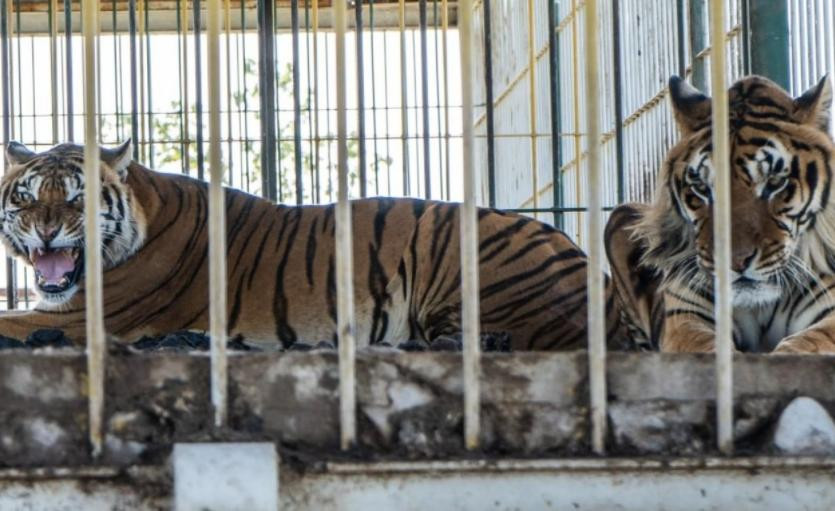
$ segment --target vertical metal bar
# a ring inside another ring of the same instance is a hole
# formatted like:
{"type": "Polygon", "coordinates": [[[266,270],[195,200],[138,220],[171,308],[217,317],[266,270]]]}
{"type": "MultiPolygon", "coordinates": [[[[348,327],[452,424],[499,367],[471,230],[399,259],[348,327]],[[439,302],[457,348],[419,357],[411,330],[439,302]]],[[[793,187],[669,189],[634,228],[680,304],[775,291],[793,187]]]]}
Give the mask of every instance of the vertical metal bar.
{"type": "Polygon", "coordinates": [[[433,0],[433,28],[434,42],[433,46],[434,50],[435,92],[436,105],[435,106],[437,126],[437,130],[436,141],[438,145],[439,183],[438,189],[440,198],[444,197],[444,176],[443,167],[440,165],[443,161],[443,148],[440,142],[442,134],[440,81],[441,81],[439,50],[439,33],[438,0],[433,0]]]}
{"type": "MultiPolygon", "coordinates": [[[[528,71],[529,91],[530,140],[531,174],[533,197],[533,208],[538,210],[539,206],[538,165],[537,136],[537,115],[538,111],[537,100],[536,75],[536,64],[535,29],[536,25],[535,20],[535,4],[534,0],[528,0],[528,71]]],[[[538,218],[539,214],[534,212],[534,217],[538,218]]]]}
{"type": "MultiPolygon", "coordinates": [[[[305,0],[305,11],[306,75],[307,86],[306,95],[306,108],[308,135],[307,141],[310,152],[313,153],[313,120],[312,101],[313,89],[311,73],[312,68],[311,59],[311,23],[310,0],[305,0]]],[[[317,165],[311,159],[312,155],[308,155],[308,170],[310,178],[311,201],[318,202],[316,198],[319,194],[318,189],[319,183],[317,165]]]]}
{"type": "Polygon", "coordinates": [[[409,196],[411,191],[410,161],[409,154],[409,143],[408,139],[409,135],[408,116],[408,85],[407,80],[406,57],[405,15],[405,0],[399,0],[399,22],[400,44],[400,61],[401,83],[401,135],[403,166],[403,194],[409,196]]]}
{"type": "MultiPolygon", "coordinates": [[[[579,43],[578,0],[571,0],[571,7],[570,14],[572,29],[572,43],[571,47],[572,59],[572,99],[573,121],[573,169],[575,176],[574,180],[575,188],[574,193],[576,202],[581,203],[582,158],[581,127],[580,121],[581,115],[580,105],[581,101],[579,43]]],[[[585,233],[580,227],[581,217],[578,213],[576,217],[578,222],[577,237],[577,242],[582,244],[585,233]]]]}
{"type": "Polygon", "coordinates": [[[445,199],[450,201],[451,195],[450,147],[449,87],[448,47],[448,34],[449,18],[448,0],[442,0],[442,53],[444,76],[443,85],[444,103],[443,101],[444,111],[444,168],[447,187],[445,199]]]}
{"type": "Polygon", "coordinates": [[[563,229],[563,214],[556,209],[563,207],[562,194],[562,174],[561,167],[562,160],[560,131],[561,127],[560,94],[560,71],[559,46],[559,36],[556,31],[559,22],[558,17],[558,0],[547,0],[548,7],[549,69],[550,101],[551,129],[552,161],[552,200],[554,208],[554,226],[563,229]]]}
{"type": "Polygon", "coordinates": [[[730,271],[731,253],[731,188],[729,143],[728,102],[726,79],[725,32],[725,0],[710,0],[710,41],[711,45],[710,64],[712,108],[712,162],[715,170],[714,193],[714,233],[715,289],[717,412],[718,447],[724,455],[733,453],[732,366],[732,351],[733,305],[731,299],[731,275],[730,271]]]}
{"type": "MultiPolygon", "coordinates": [[[[21,54],[21,17],[20,0],[15,0],[13,5],[10,3],[10,9],[14,10],[15,20],[15,27],[16,43],[18,70],[15,76],[17,80],[17,108],[16,112],[18,120],[18,125],[17,132],[13,127],[12,134],[22,138],[24,136],[23,131],[23,87],[22,83],[23,65],[21,54]]],[[[34,133],[35,140],[37,140],[37,124],[35,122],[34,133]]],[[[33,109],[33,119],[36,119],[36,113],[33,109]]]]}
{"type": "Polygon", "coordinates": [[[129,13],[130,63],[131,73],[130,77],[131,83],[131,129],[133,145],[133,158],[139,161],[139,128],[138,109],[137,70],[137,48],[136,39],[137,35],[136,18],[136,0],[129,0],[129,13]]]}
{"type": "Polygon", "coordinates": [[[410,39],[412,59],[411,57],[413,82],[414,114],[414,124],[415,160],[416,175],[415,178],[415,192],[419,197],[421,194],[421,187],[422,181],[419,174],[419,170],[421,167],[421,152],[418,145],[419,134],[421,130],[421,120],[418,114],[418,85],[417,81],[418,73],[418,53],[416,39],[416,33],[412,29],[410,39]]]}
{"type": "MultiPolygon", "coordinates": [[[[319,103],[318,72],[319,68],[319,47],[318,43],[319,35],[319,2],[314,0],[312,8],[313,58],[313,89],[312,93],[314,114],[313,119],[314,143],[314,166],[316,175],[315,198],[316,203],[321,202],[320,171],[320,151],[321,147],[319,117],[320,114],[319,103]]],[[[330,115],[327,111],[325,115],[330,115]]]]}
{"type": "Polygon", "coordinates": [[[144,0],[144,14],[145,44],[146,81],[147,85],[147,108],[146,113],[147,125],[148,163],[151,168],[155,168],[154,147],[154,135],[152,91],[153,91],[152,67],[151,44],[151,38],[149,26],[149,7],[148,0],[144,0]]]}
{"type": "Polygon", "coordinates": [[[57,47],[57,0],[50,0],[48,6],[50,46],[50,69],[51,91],[51,110],[52,132],[52,143],[57,145],[59,136],[58,101],[58,70],[57,47]]]}
{"type": "Polygon", "coordinates": [[[599,67],[598,60],[598,17],[597,0],[586,0],[584,18],[585,40],[585,88],[588,92],[586,98],[586,109],[588,140],[588,174],[587,199],[588,208],[587,237],[589,255],[588,262],[588,327],[592,450],[600,456],[605,453],[606,424],[606,383],[605,372],[606,342],[603,270],[603,240],[602,181],[600,158],[601,148],[599,67]]]}
{"type": "Polygon", "coordinates": [[[461,209],[460,232],[461,260],[463,356],[464,411],[465,446],[469,449],[478,448],[480,433],[480,353],[478,237],[478,227],[475,202],[476,190],[476,172],[474,162],[473,117],[472,36],[472,0],[460,0],[458,5],[461,72],[464,199],[461,209]]]}
{"type": "Polygon", "coordinates": [[[680,77],[685,78],[687,65],[686,60],[686,51],[685,36],[686,32],[685,15],[685,0],[677,0],[676,10],[677,28],[677,44],[678,66],[678,73],[680,77]]]}
{"type": "MultiPolygon", "coordinates": [[[[283,127],[281,121],[281,95],[277,88],[280,82],[279,69],[279,55],[277,54],[274,45],[273,50],[274,59],[273,64],[274,72],[272,76],[273,86],[275,91],[273,95],[274,102],[272,107],[275,113],[277,158],[276,161],[277,173],[276,180],[278,191],[278,202],[284,201],[284,191],[283,189],[285,181],[283,163],[284,159],[282,154],[283,150],[282,138],[283,132],[283,127]]],[[[273,41],[278,28],[278,20],[275,14],[275,6],[273,6],[273,16],[270,35],[273,41]]]]}
{"type": "Polygon", "coordinates": [[[355,1],[356,60],[357,70],[357,107],[358,111],[357,116],[358,128],[357,139],[360,197],[367,197],[367,166],[365,124],[365,98],[364,81],[363,36],[362,6],[363,2],[359,1],[355,1]]]}
{"type": "MultiPolygon", "coordinates": [[[[242,77],[243,92],[242,92],[244,111],[243,121],[244,135],[244,163],[247,186],[247,191],[249,187],[251,165],[248,153],[250,145],[249,130],[248,85],[248,81],[245,71],[242,77]]],[[[241,2],[240,7],[241,39],[241,67],[246,66],[246,38],[247,26],[245,6],[245,2],[241,2]]]]}
{"type": "Polygon", "coordinates": [[[182,0],[182,9],[180,15],[183,30],[179,44],[182,46],[182,89],[181,112],[183,129],[181,133],[181,137],[183,141],[183,149],[184,161],[183,174],[189,174],[191,167],[190,142],[189,99],[189,90],[188,41],[188,9],[187,0],[182,0]]]}
{"type": "Polygon", "coordinates": [[[689,18],[690,24],[690,41],[692,76],[692,82],[694,86],[700,90],[706,90],[708,82],[707,75],[707,67],[704,60],[695,57],[708,46],[707,36],[706,7],[707,0],[690,0],[690,14],[689,18]]]}
{"type": "Polygon", "coordinates": [[[67,140],[74,140],[74,126],[73,117],[74,113],[73,94],[72,33],[72,0],[64,0],[65,38],[66,72],[66,99],[67,103],[66,107],[67,123],[67,140]]]}
{"type": "Polygon", "coordinates": [[[386,156],[386,195],[392,195],[391,171],[392,169],[391,148],[391,135],[389,113],[390,112],[388,68],[389,64],[389,53],[388,48],[389,32],[384,31],[383,60],[383,73],[386,78],[383,83],[384,121],[386,156]]]}
{"type": "Polygon", "coordinates": [[[750,0],[750,32],[751,72],[768,77],[787,90],[791,89],[790,76],[789,51],[788,0],[750,0]]]}
{"type": "MultiPolygon", "coordinates": [[[[225,0],[224,7],[225,58],[226,70],[226,82],[227,134],[228,172],[228,183],[230,187],[234,187],[233,131],[233,120],[232,78],[231,55],[231,4],[230,0],[225,0]]],[[[244,187],[238,186],[242,189],[244,187]]]]}
{"type": "Polygon", "coordinates": [[[623,75],[621,53],[620,0],[612,0],[612,37],[613,43],[612,48],[613,52],[614,96],[615,136],[617,184],[617,204],[623,203],[625,199],[625,174],[623,158],[623,75]]]}
{"type": "MultiPolygon", "coordinates": [[[[743,74],[747,75],[751,73],[751,51],[750,44],[751,40],[750,19],[750,0],[739,0],[740,2],[741,31],[742,51],[742,68],[743,74]]],[[[787,27],[788,29],[787,11],[784,18],[787,27]]],[[[788,40],[788,34],[786,34],[786,40],[788,40]]]]}
{"type": "Polygon", "coordinates": [[[203,180],[204,176],[203,123],[202,84],[201,31],[201,0],[193,0],[194,37],[195,71],[195,112],[196,134],[196,159],[197,163],[198,179],[203,180]]]}
{"type": "MultiPolygon", "coordinates": [[[[10,69],[11,65],[10,61],[8,15],[8,0],[0,0],[0,35],[2,42],[0,49],[2,53],[2,89],[3,95],[2,102],[3,108],[2,121],[4,149],[8,146],[11,128],[10,69]]],[[[14,258],[6,257],[6,288],[7,308],[11,310],[17,308],[16,291],[16,266],[14,258]]]]}
{"type": "Polygon", "coordinates": [[[296,204],[303,204],[303,199],[302,151],[301,144],[301,118],[300,83],[299,64],[300,66],[299,49],[299,23],[298,0],[291,0],[292,47],[293,57],[292,74],[293,86],[294,130],[294,153],[296,200],[296,204]]]}
{"type": "Polygon", "coordinates": [[[139,111],[138,109],[139,121],[140,139],[134,142],[140,146],[140,152],[141,160],[144,164],[148,164],[146,151],[147,149],[147,134],[145,102],[146,89],[145,74],[146,63],[145,56],[145,50],[142,38],[144,30],[144,1],[140,0],[137,6],[137,20],[138,24],[137,28],[138,44],[138,73],[139,111]]]}
{"type": "Polygon", "coordinates": [[[276,200],[276,133],[275,100],[275,71],[273,19],[275,6],[271,1],[262,2],[258,1],[259,67],[259,88],[261,132],[261,161],[262,183],[262,196],[274,201],[276,200]]]}
{"type": "Polygon", "coordinates": [[[226,343],[226,328],[227,324],[226,309],[226,249],[225,208],[221,141],[220,30],[221,4],[219,0],[208,0],[207,19],[207,63],[209,130],[209,158],[210,172],[209,195],[209,272],[210,276],[209,313],[210,318],[212,403],[214,408],[214,420],[216,428],[225,425],[227,416],[227,393],[228,383],[226,343]]]}
{"type": "MultiPolygon", "coordinates": [[[[374,21],[374,0],[369,0],[369,26],[371,69],[371,94],[372,130],[373,152],[373,163],[375,187],[375,194],[380,196],[379,173],[379,160],[377,122],[376,89],[376,83],[377,69],[375,60],[374,21]]],[[[387,74],[383,76],[388,80],[387,74]]],[[[388,114],[386,109],[386,115],[388,114]]]]}
{"type": "Polygon", "coordinates": [[[492,38],[491,15],[491,0],[483,0],[484,55],[485,83],[485,97],[487,144],[488,199],[488,203],[491,208],[496,207],[496,184],[495,161],[495,135],[494,112],[493,74],[492,63],[492,38]]]}
{"type": "Polygon", "coordinates": [[[427,199],[432,197],[430,148],[429,97],[428,80],[427,30],[427,11],[426,0],[419,0],[419,18],[421,41],[421,81],[422,103],[423,131],[424,169],[424,195],[427,199]]]}
{"type": "Polygon", "coordinates": [[[341,447],[346,450],[354,444],[356,435],[355,360],[355,339],[353,275],[353,257],[351,233],[351,209],[348,196],[348,175],[346,89],[346,20],[347,0],[335,0],[336,64],[338,163],[338,198],[336,215],[337,291],[337,313],[339,352],[339,376],[341,447]]]}
{"type": "Polygon", "coordinates": [[[97,92],[96,87],[97,65],[96,40],[98,36],[99,10],[98,0],[84,0],[82,5],[84,42],[84,108],[85,140],[84,159],[85,195],[84,199],[85,227],[85,277],[86,323],[88,376],[89,428],[90,440],[94,457],[101,454],[103,445],[105,337],[102,293],[102,236],[99,224],[101,189],[98,140],[97,133],[97,92]]]}

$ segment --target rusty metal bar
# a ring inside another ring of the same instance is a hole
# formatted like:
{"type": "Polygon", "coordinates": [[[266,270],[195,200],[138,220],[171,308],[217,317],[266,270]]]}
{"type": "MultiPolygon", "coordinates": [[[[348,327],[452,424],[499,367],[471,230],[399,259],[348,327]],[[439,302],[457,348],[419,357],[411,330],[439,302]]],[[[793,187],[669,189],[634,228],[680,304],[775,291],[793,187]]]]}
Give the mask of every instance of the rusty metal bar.
{"type": "Polygon", "coordinates": [[[716,328],[717,441],[720,452],[728,455],[733,453],[733,403],[732,388],[733,310],[731,290],[731,202],[730,189],[731,185],[730,168],[728,109],[728,98],[726,81],[725,28],[725,0],[711,0],[709,21],[711,50],[710,59],[710,69],[712,108],[712,162],[715,174],[714,187],[714,251],[715,271],[714,298],[716,328]]]}
{"type": "Polygon", "coordinates": [[[337,321],[339,349],[340,440],[342,449],[348,449],[355,443],[356,435],[355,357],[355,336],[353,274],[353,257],[351,233],[351,211],[349,199],[347,136],[346,53],[346,22],[347,0],[334,0],[336,43],[336,69],[335,80],[337,89],[338,181],[338,200],[336,208],[336,220],[337,321]]]}
{"type": "Polygon", "coordinates": [[[85,245],[85,281],[87,356],[88,372],[89,437],[94,457],[101,454],[103,443],[105,356],[105,336],[103,310],[102,234],[99,226],[101,193],[97,115],[97,89],[98,59],[96,42],[99,28],[99,6],[97,0],[84,0],[82,5],[84,50],[84,124],[85,128],[84,167],[85,185],[84,189],[85,245]]]}

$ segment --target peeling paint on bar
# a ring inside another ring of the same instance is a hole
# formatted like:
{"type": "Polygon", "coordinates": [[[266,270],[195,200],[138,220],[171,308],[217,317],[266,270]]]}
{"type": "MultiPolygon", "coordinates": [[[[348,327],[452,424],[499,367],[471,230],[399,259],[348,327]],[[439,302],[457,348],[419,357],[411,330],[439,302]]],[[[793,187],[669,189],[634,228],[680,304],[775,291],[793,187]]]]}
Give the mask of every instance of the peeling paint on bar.
{"type": "Polygon", "coordinates": [[[732,332],[733,326],[730,264],[731,260],[731,185],[729,143],[728,104],[725,49],[725,36],[725,0],[710,0],[710,21],[711,47],[722,51],[711,51],[710,64],[712,108],[712,162],[715,174],[714,189],[714,241],[715,279],[714,287],[716,327],[717,429],[717,440],[719,448],[724,454],[733,454],[733,436],[732,355],[733,347],[732,332]]]}
{"type": "Polygon", "coordinates": [[[101,192],[99,151],[97,128],[97,59],[96,44],[99,16],[98,2],[94,0],[84,0],[82,5],[84,41],[84,115],[85,131],[84,168],[85,188],[84,207],[85,221],[85,276],[86,322],[88,375],[89,435],[94,457],[101,454],[103,445],[103,425],[105,381],[105,336],[103,314],[102,236],[99,224],[101,192]]]}
{"type": "Polygon", "coordinates": [[[351,207],[349,201],[347,138],[346,55],[346,20],[347,0],[336,0],[334,5],[336,36],[337,130],[338,138],[338,202],[336,208],[336,263],[337,319],[339,359],[340,433],[340,442],[343,449],[349,449],[356,441],[355,352],[355,331],[352,246],[351,233],[351,207]]]}

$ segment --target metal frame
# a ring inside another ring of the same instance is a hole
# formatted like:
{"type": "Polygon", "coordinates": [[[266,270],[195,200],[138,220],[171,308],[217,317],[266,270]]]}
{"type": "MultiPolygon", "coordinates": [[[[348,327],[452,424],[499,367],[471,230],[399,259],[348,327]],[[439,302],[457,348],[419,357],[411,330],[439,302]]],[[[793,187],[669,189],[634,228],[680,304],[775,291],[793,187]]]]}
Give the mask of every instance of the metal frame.
{"type": "MultiPolygon", "coordinates": [[[[576,169],[585,156],[587,167],[586,207],[562,207],[555,194],[555,207],[539,208],[536,172],[536,116],[535,65],[544,52],[535,50],[533,35],[529,36],[527,72],[530,80],[530,137],[534,177],[533,208],[516,208],[527,213],[588,212],[586,239],[588,250],[589,369],[592,449],[599,456],[606,452],[605,316],[602,237],[603,225],[602,146],[611,136],[601,130],[598,0],[584,0],[586,131],[580,133],[579,82],[579,44],[574,43],[574,133],[559,133],[560,123],[552,121],[555,162],[560,162],[559,136],[574,137],[576,169]],[[580,137],[587,137],[587,151],[581,151],[580,137]]],[[[716,335],[717,443],[722,454],[733,454],[732,311],[730,280],[730,188],[726,45],[725,0],[711,0],[709,21],[714,161],[717,174],[715,187],[716,335]]],[[[98,228],[100,184],[99,155],[98,69],[99,3],[93,0],[82,1],[84,51],[85,235],[89,249],[85,251],[87,302],[87,348],[91,447],[95,455],[101,454],[104,407],[105,335],[102,308],[101,234],[98,228]]],[[[464,399],[464,440],[469,450],[479,447],[480,382],[478,236],[476,209],[477,173],[474,163],[474,129],[482,120],[475,120],[473,99],[472,0],[460,0],[458,26],[461,40],[464,200],[460,210],[464,399]]],[[[337,281],[341,447],[348,450],[355,444],[357,436],[352,237],[349,197],[346,59],[347,0],[334,1],[338,177],[338,199],[336,207],[337,281]]],[[[227,409],[225,205],[222,186],[220,68],[220,0],[208,0],[207,36],[210,198],[209,205],[210,312],[212,399],[216,427],[225,426],[227,409]]],[[[273,3],[259,3],[259,46],[262,58],[262,127],[265,139],[263,159],[265,171],[264,194],[275,200],[276,108],[273,3]]],[[[421,45],[424,142],[424,190],[428,197],[432,191],[429,169],[429,131],[425,0],[421,0],[421,45]]],[[[4,142],[8,143],[11,121],[8,3],[1,1],[4,142]]],[[[299,70],[294,67],[296,176],[296,201],[302,203],[300,86],[299,70]]],[[[137,117],[136,2],[130,0],[131,40],[132,133],[137,137],[139,124],[137,117]]],[[[202,119],[200,39],[201,3],[194,1],[194,21],[197,119],[202,119]]],[[[557,32],[568,25],[556,26],[556,5],[549,0],[549,56],[552,67],[558,64],[557,32]]],[[[617,158],[622,158],[623,130],[636,113],[622,120],[621,103],[617,103],[617,158]]],[[[559,95],[557,70],[551,69],[552,115],[557,111],[559,95]]],[[[294,61],[298,63],[298,2],[293,0],[294,61]]],[[[203,175],[202,128],[197,122],[198,172],[203,175]]],[[[490,132],[494,102],[488,92],[488,149],[496,136],[490,132]]],[[[577,11],[582,7],[574,0],[572,6],[573,37],[579,38],[577,11]]],[[[403,115],[403,152],[408,154],[408,115],[403,115]]],[[[68,89],[67,136],[72,137],[71,93],[68,89]]],[[[401,0],[401,58],[405,53],[403,4],[401,0]]],[[[694,63],[705,49],[692,37],[694,63]]],[[[495,177],[488,164],[491,181],[490,203],[495,202],[495,177]]],[[[554,192],[561,190],[557,174],[563,171],[561,164],[555,167],[554,192]]],[[[752,38],[757,32],[756,7],[752,5],[752,38]]],[[[533,2],[529,2],[528,28],[534,27],[533,2]]],[[[67,52],[71,43],[70,11],[64,10],[68,21],[67,52]]],[[[700,22],[691,9],[691,35],[700,22]]],[[[67,84],[71,83],[71,55],[67,54],[67,84]]],[[[621,65],[616,65],[616,90],[620,90],[621,65]]],[[[357,9],[357,38],[361,37],[362,17],[357,9]]],[[[361,159],[362,192],[365,196],[365,165],[361,159]]],[[[758,70],[757,50],[752,47],[752,66],[758,70]]],[[[314,39],[318,26],[318,11],[313,9],[314,39]]],[[[487,88],[492,89],[492,71],[485,73],[487,88]]],[[[485,22],[485,45],[490,41],[490,27],[485,22]]],[[[663,97],[661,93],[646,104],[656,105],[663,97]]],[[[624,185],[621,171],[618,188],[621,199],[624,185]]],[[[614,45],[615,61],[619,62],[620,46],[614,45]]],[[[489,1],[484,0],[485,18],[489,18],[489,1]]],[[[678,58],[683,61],[684,51],[680,40],[678,58]]],[[[358,45],[358,59],[362,61],[362,46],[358,45]]],[[[362,120],[364,111],[360,100],[359,115],[362,120]]],[[[619,2],[612,0],[617,13],[619,2]]],[[[15,299],[9,294],[10,308],[15,299]]]]}

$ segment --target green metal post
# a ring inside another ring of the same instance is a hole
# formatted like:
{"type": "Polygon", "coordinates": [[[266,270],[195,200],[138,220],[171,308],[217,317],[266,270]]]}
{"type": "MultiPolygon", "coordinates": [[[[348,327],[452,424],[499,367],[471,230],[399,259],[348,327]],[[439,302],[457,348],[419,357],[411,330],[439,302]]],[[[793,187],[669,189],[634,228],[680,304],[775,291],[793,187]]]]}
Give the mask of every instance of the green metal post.
{"type": "Polygon", "coordinates": [[[702,56],[698,55],[707,48],[709,43],[708,38],[708,19],[706,6],[707,0],[692,0],[689,2],[690,40],[692,75],[691,82],[693,86],[702,91],[708,91],[708,71],[706,59],[702,56]]]}
{"type": "Polygon", "coordinates": [[[790,88],[789,47],[788,0],[748,0],[749,26],[750,33],[749,38],[751,73],[761,75],[769,78],[787,90],[790,88]]]}

